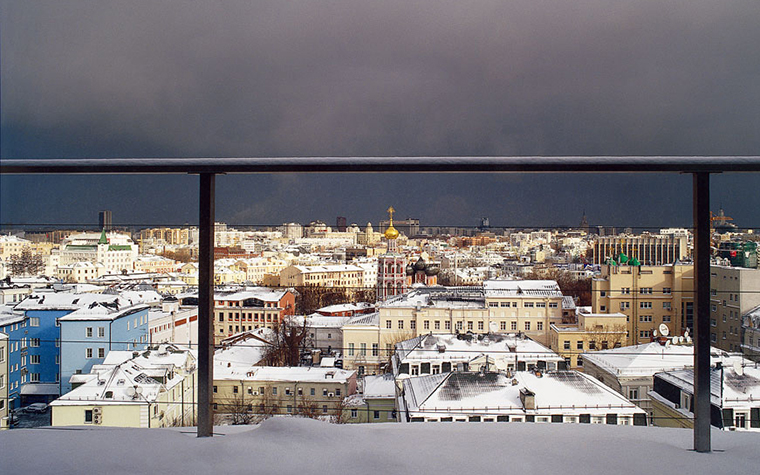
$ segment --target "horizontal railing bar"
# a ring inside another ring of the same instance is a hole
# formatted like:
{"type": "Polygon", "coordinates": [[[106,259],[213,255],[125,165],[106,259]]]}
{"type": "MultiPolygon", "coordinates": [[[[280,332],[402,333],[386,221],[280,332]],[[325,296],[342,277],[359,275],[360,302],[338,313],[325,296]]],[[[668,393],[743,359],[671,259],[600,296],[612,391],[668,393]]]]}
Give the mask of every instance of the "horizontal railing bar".
{"type": "Polygon", "coordinates": [[[504,157],[475,157],[431,156],[427,157],[266,157],[244,158],[100,158],[78,159],[0,159],[0,173],[7,174],[192,174],[209,173],[222,174],[245,173],[317,173],[321,172],[340,173],[393,172],[489,172],[680,172],[685,173],[756,172],[760,171],[760,156],[596,156],[592,157],[570,156],[556,157],[534,156],[504,157]]]}

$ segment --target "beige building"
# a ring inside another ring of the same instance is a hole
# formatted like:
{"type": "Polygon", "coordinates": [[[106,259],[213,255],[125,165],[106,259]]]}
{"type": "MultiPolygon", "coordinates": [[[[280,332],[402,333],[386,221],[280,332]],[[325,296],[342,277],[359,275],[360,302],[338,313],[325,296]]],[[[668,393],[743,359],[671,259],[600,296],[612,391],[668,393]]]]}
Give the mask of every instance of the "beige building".
{"type": "Polygon", "coordinates": [[[191,229],[187,228],[176,228],[160,227],[158,228],[144,229],[140,231],[140,242],[141,246],[145,243],[157,243],[173,245],[187,245],[191,243],[191,229]]]}
{"type": "Polygon", "coordinates": [[[693,287],[694,283],[693,264],[674,264],[673,265],[653,266],[603,265],[599,276],[592,279],[592,313],[599,314],[619,312],[627,316],[628,341],[622,346],[649,343],[654,336],[654,332],[662,323],[668,327],[670,334],[682,334],[688,328],[692,327],[694,313],[693,308],[693,287]]]}
{"type": "Polygon", "coordinates": [[[78,283],[85,283],[99,278],[107,274],[107,272],[103,264],[97,262],[82,261],[69,265],[62,265],[57,267],[55,277],[65,282],[78,283]]]}
{"type": "Polygon", "coordinates": [[[343,326],[344,352],[344,367],[359,370],[371,374],[381,372],[389,361],[395,344],[422,334],[432,333],[447,334],[462,332],[487,333],[512,333],[521,332],[541,344],[548,346],[550,325],[561,323],[564,298],[556,282],[547,280],[523,281],[493,281],[485,281],[481,287],[422,287],[389,299],[379,306],[377,316],[356,317],[343,326]]]}
{"type": "Polygon", "coordinates": [[[24,248],[31,248],[33,243],[30,241],[11,235],[0,235],[0,260],[4,261],[8,261],[11,256],[19,255],[24,248]]]}
{"type": "Polygon", "coordinates": [[[79,426],[86,425],[147,428],[194,425],[197,402],[197,376],[196,357],[189,351],[180,349],[171,345],[161,345],[156,349],[143,352],[110,351],[102,364],[94,366],[90,374],[75,374],[71,379],[73,389],[50,404],[52,411],[52,426],[79,426]]]}
{"type": "Polygon", "coordinates": [[[266,275],[278,274],[289,265],[286,260],[273,257],[260,257],[236,261],[235,267],[239,270],[245,273],[245,280],[253,283],[259,285],[263,283],[266,275]]]}
{"type": "Polygon", "coordinates": [[[9,420],[8,416],[9,408],[8,395],[9,377],[9,373],[8,369],[9,365],[8,336],[4,333],[0,333],[0,430],[7,429],[9,426],[9,420]]]}
{"type": "Polygon", "coordinates": [[[581,354],[588,351],[604,350],[621,347],[627,343],[627,317],[624,313],[595,314],[585,311],[590,309],[581,307],[577,310],[577,324],[552,324],[550,330],[550,341],[549,348],[558,353],[567,362],[567,369],[583,370],[583,358],[581,354]]]}
{"type": "Polygon", "coordinates": [[[336,287],[342,287],[358,289],[363,286],[363,268],[353,265],[330,265],[310,266],[292,265],[280,271],[280,287],[287,287],[313,286],[336,287]]]}
{"type": "Polygon", "coordinates": [[[354,394],[357,388],[356,372],[333,368],[311,367],[278,367],[254,366],[247,362],[228,360],[219,365],[215,361],[213,395],[213,409],[221,414],[244,415],[273,415],[280,414],[333,417],[345,418],[343,399],[354,394]]]}
{"type": "Polygon", "coordinates": [[[608,259],[618,260],[621,253],[631,259],[637,259],[641,264],[649,266],[659,266],[672,264],[689,256],[688,251],[688,240],[686,236],[673,234],[665,235],[657,235],[644,234],[636,236],[632,235],[604,236],[598,237],[594,243],[594,264],[600,265],[605,264],[608,259]]]}
{"type": "Polygon", "coordinates": [[[176,271],[178,266],[178,262],[168,258],[160,256],[148,255],[139,255],[133,264],[133,269],[135,272],[154,273],[170,273],[176,271]]]}
{"type": "Polygon", "coordinates": [[[116,233],[108,233],[104,230],[100,233],[85,233],[72,235],[65,239],[61,246],[60,253],[60,265],[65,266],[84,261],[103,264],[106,273],[119,273],[123,271],[131,271],[138,254],[138,247],[128,235],[116,233]]]}
{"type": "Polygon", "coordinates": [[[711,333],[711,344],[726,351],[741,351],[742,337],[742,316],[760,304],[760,269],[756,269],[721,266],[711,266],[711,311],[710,315],[711,333]]]}

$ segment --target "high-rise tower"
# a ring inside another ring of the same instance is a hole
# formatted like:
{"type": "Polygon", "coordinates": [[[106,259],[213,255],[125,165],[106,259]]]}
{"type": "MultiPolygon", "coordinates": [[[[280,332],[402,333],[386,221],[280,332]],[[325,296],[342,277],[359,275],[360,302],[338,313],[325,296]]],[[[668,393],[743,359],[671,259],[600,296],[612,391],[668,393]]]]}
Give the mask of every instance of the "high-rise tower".
{"type": "Polygon", "coordinates": [[[390,297],[404,293],[407,289],[407,284],[405,268],[406,268],[406,259],[403,254],[398,252],[397,243],[397,239],[400,233],[393,227],[393,216],[394,210],[392,206],[388,210],[390,219],[388,228],[385,230],[384,235],[387,241],[387,249],[386,253],[378,257],[377,300],[384,300],[390,297]]]}

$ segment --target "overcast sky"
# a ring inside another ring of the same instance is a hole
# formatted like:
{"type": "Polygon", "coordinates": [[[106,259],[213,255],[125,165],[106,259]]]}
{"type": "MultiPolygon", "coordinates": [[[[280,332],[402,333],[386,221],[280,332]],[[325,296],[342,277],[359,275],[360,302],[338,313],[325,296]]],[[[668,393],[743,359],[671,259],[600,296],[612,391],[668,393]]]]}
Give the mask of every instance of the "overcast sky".
{"type": "MultiPolygon", "coordinates": [[[[476,155],[760,155],[760,4],[755,0],[674,0],[614,2],[598,0],[249,0],[245,1],[111,0],[3,1],[0,7],[1,119],[1,158],[476,155]]],[[[345,175],[227,176],[218,178],[217,218],[245,224],[322,219],[332,224],[339,215],[361,224],[381,220],[388,205],[427,224],[476,225],[481,215],[502,226],[577,224],[584,209],[592,223],[637,226],[689,225],[691,218],[691,179],[684,175],[535,175],[349,174],[345,175]]],[[[115,223],[197,223],[197,177],[4,177],[0,177],[0,222],[93,223],[100,209],[113,209],[115,223]]],[[[759,226],[760,175],[721,175],[713,179],[713,209],[722,205],[740,226],[759,226]]]]}

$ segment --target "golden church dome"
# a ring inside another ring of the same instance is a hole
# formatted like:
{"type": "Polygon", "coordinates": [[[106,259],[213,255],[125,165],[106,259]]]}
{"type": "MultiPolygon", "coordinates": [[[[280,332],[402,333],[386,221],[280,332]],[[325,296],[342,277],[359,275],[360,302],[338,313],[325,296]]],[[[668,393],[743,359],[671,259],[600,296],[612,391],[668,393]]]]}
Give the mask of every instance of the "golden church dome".
{"type": "Polygon", "coordinates": [[[395,211],[392,206],[388,208],[389,218],[389,227],[385,230],[384,235],[388,240],[394,240],[398,238],[400,233],[393,227],[393,214],[395,211]]]}
{"type": "Polygon", "coordinates": [[[385,230],[384,235],[386,239],[393,240],[398,238],[400,233],[394,228],[392,224],[385,230]]]}

